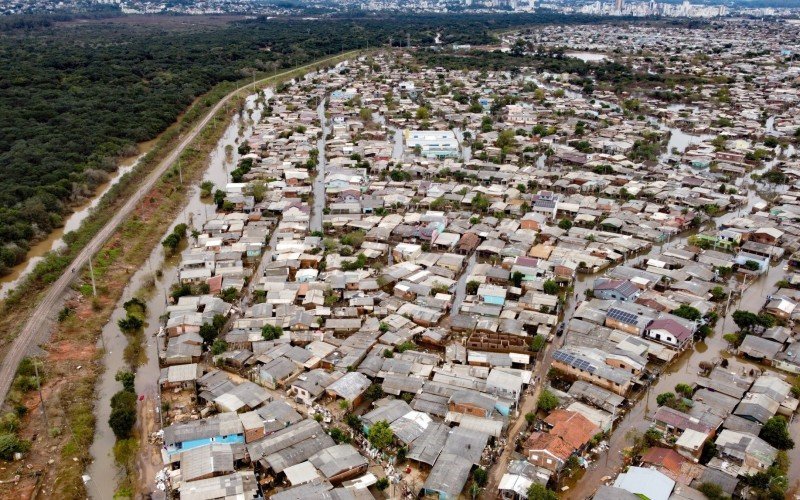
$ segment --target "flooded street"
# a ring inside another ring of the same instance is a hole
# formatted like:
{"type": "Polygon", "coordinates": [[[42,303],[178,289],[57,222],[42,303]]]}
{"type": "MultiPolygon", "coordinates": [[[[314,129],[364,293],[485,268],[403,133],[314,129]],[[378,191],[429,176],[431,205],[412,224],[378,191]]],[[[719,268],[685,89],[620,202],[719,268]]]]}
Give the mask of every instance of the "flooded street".
{"type": "MultiPolygon", "coordinates": [[[[650,425],[650,418],[657,407],[656,398],[660,393],[673,391],[678,383],[693,384],[699,375],[701,363],[708,362],[715,363],[726,357],[729,363],[728,371],[741,374],[754,370],[759,371],[767,368],[736,357],[727,352],[728,343],[724,340],[723,335],[737,330],[732,315],[737,310],[745,310],[756,313],[761,309],[768,295],[775,291],[777,282],[784,279],[787,269],[783,261],[773,262],[767,273],[728,284],[742,291],[740,297],[732,301],[726,315],[719,318],[713,334],[683,353],[662,371],[657,379],[618,422],[608,442],[610,448],[598,456],[587,469],[564,483],[569,488],[564,494],[565,498],[588,498],[600,484],[620,471],[623,464],[623,450],[632,444],[626,436],[632,431],[645,432],[650,425]]],[[[747,201],[745,205],[708,222],[718,226],[739,216],[750,213],[755,204],[764,201],[753,188],[747,191],[747,201]]],[[[685,233],[661,245],[654,245],[646,255],[630,260],[631,266],[643,259],[661,254],[664,250],[686,244],[691,233],[685,233]]],[[[580,300],[598,275],[579,275],[575,283],[575,292],[580,300]]],[[[800,476],[800,448],[788,451],[791,462],[790,477],[795,483],[800,476]]],[[[565,319],[570,319],[576,305],[573,295],[568,302],[565,319]]],[[[681,133],[681,145],[692,144],[696,136],[681,133]]],[[[795,418],[791,424],[792,435],[800,435],[800,422],[795,418]]],[[[753,173],[763,173],[774,165],[774,160],[753,173]]],[[[748,182],[746,178],[737,180],[736,186],[741,190],[748,182]]],[[[781,376],[787,376],[782,372],[777,372],[781,376]]]]}
{"type": "MultiPolygon", "coordinates": [[[[158,424],[160,409],[158,387],[159,371],[157,336],[161,316],[165,315],[170,284],[176,281],[179,254],[166,258],[163,245],[157,245],[141,268],[133,275],[108,323],[104,327],[99,345],[105,352],[103,359],[104,370],[97,382],[97,402],[95,408],[96,425],[95,436],[91,449],[93,460],[87,472],[91,478],[87,484],[87,490],[92,498],[101,499],[112,498],[124,473],[118,468],[113,455],[115,437],[107,422],[110,412],[109,402],[112,395],[121,389],[121,385],[114,378],[117,371],[130,368],[123,356],[123,351],[129,340],[117,327],[117,321],[125,316],[124,302],[135,296],[143,299],[147,305],[147,320],[144,331],[146,362],[136,370],[136,392],[145,398],[138,405],[146,405],[144,411],[154,413],[153,418],[158,424]],[[162,274],[160,278],[155,277],[159,269],[162,274]],[[155,283],[152,287],[147,288],[148,283],[155,283]]],[[[234,117],[215,148],[209,156],[209,165],[202,179],[212,181],[216,188],[223,189],[227,183],[229,173],[238,163],[239,155],[236,149],[226,155],[225,147],[247,138],[252,132],[254,123],[260,119],[260,105],[256,101],[256,95],[247,98],[245,112],[234,117]]],[[[169,234],[177,223],[186,223],[191,227],[199,228],[209,219],[214,217],[216,208],[212,200],[205,201],[200,198],[200,190],[194,186],[189,188],[188,204],[165,233],[169,234]]],[[[146,464],[140,464],[138,473],[143,484],[150,488],[154,486],[153,475],[161,468],[161,464],[146,464]]],[[[141,442],[142,456],[149,456],[145,451],[149,444],[141,442]]]]}
{"type": "Polygon", "coordinates": [[[327,137],[329,130],[325,113],[325,100],[323,99],[317,107],[317,112],[322,130],[322,134],[317,143],[318,155],[318,162],[316,174],[313,183],[313,208],[310,219],[310,229],[312,232],[317,231],[322,231],[323,226],[322,221],[325,203],[326,144],[327,137]]]}

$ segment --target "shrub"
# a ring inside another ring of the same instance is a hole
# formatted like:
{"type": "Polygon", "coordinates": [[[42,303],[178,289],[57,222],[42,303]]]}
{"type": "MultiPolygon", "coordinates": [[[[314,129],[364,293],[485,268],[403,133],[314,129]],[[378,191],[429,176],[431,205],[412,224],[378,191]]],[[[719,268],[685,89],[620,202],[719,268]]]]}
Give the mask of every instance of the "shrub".
{"type": "Polygon", "coordinates": [[[18,452],[23,453],[27,451],[30,447],[30,443],[20,439],[14,434],[6,433],[8,434],[0,434],[0,458],[7,460],[11,460],[14,458],[14,454],[18,452]]]}
{"type": "Polygon", "coordinates": [[[538,408],[546,412],[552,411],[554,409],[558,406],[560,402],[558,398],[550,391],[545,389],[540,395],[538,401],[538,408]]]}

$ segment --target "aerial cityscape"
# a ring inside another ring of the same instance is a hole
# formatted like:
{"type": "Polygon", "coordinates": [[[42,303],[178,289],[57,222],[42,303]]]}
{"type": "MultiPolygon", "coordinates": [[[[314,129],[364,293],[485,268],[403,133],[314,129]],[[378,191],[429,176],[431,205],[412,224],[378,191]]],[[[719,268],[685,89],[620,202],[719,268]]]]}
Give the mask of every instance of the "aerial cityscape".
{"type": "Polygon", "coordinates": [[[800,82],[800,11],[792,3],[447,1],[285,2],[19,1],[2,5],[0,40],[0,350],[0,498],[185,499],[502,499],[691,500],[800,498],[800,350],[800,82]]]}

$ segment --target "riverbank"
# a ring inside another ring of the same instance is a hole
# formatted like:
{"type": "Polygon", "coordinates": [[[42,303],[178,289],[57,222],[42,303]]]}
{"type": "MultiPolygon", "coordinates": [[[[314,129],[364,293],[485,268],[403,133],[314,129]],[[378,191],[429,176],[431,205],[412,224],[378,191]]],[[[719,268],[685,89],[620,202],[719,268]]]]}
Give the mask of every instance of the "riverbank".
{"type": "MultiPolygon", "coordinates": [[[[0,493],[28,497],[79,497],[88,495],[81,476],[90,462],[89,449],[95,434],[94,403],[94,387],[100,373],[103,348],[96,346],[102,328],[107,323],[133,272],[140,267],[187,201],[185,184],[198,180],[206,164],[207,154],[220,137],[233,113],[240,107],[247,92],[236,92],[231,104],[221,109],[180,157],[182,173],[173,165],[139,202],[133,212],[117,229],[93,259],[97,297],[93,297],[89,270],[83,270],[65,300],[67,314],[54,328],[44,356],[46,371],[43,389],[47,403],[47,424],[40,416],[31,394],[15,394],[9,402],[21,401],[31,406],[22,420],[20,436],[32,442],[32,448],[23,460],[6,469],[0,477],[10,482],[0,485],[0,493]]],[[[114,211],[114,204],[101,202],[101,207],[85,222],[76,238],[71,240],[66,253],[50,257],[40,264],[24,285],[28,293],[17,291],[3,304],[3,312],[10,311],[0,322],[3,341],[7,344],[52,280],[67,269],[72,259],[100,228],[114,211]]],[[[353,53],[346,53],[260,80],[256,84],[263,85],[291,78],[312,68],[352,57],[353,53]]],[[[116,185],[121,191],[131,186],[134,193],[147,173],[138,168],[126,181],[116,185]]],[[[207,110],[216,101],[211,96],[198,101],[197,105],[207,110]]],[[[232,91],[226,86],[213,95],[226,96],[232,91]]],[[[155,165],[158,159],[154,154],[146,164],[155,165]]],[[[176,132],[172,139],[180,141],[180,133],[176,132]]],[[[188,115],[203,117],[199,111],[188,115]]]]}

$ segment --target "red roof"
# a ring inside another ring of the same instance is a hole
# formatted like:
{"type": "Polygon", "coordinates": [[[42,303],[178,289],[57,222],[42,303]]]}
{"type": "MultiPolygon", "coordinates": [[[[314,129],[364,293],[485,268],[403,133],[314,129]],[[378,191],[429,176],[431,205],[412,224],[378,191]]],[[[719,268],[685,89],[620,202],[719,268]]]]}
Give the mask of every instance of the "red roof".
{"type": "Polygon", "coordinates": [[[561,409],[557,409],[550,413],[545,420],[547,424],[552,426],[550,433],[560,437],[575,450],[579,449],[589,442],[600,430],[596,425],[581,414],[573,411],[561,409]]]}
{"type": "Polygon", "coordinates": [[[683,464],[690,461],[672,449],[657,447],[653,447],[646,452],[642,458],[642,462],[645,463],[661,466],[673,473],[677,475],[681,473],[683,464]]]}
{"type": "Polygon", "coordinates": [[[529,452],[542,451],[546,451],[562,461],[566,461],[574,450],[558,436],[552,434],[540,432],[533,432],[526,442],[525,447],[529,452]]]}

